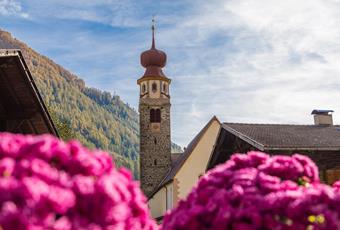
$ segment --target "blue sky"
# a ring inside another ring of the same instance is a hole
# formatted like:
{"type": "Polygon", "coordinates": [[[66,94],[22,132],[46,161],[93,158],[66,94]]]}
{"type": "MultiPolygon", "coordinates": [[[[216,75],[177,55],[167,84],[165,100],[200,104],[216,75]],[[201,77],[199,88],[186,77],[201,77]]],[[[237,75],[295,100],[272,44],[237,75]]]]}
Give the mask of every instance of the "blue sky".
{"type": "Polygon", "coordinates": [[[157,24],[156,39],[156,46],[168,54],[168,63],[164,71],[172,80],[171,92],[172,98],[172,139],[179,144],[185,147],[189,142],[214,114],[222,121],[236,122],[311,124],[313,119],[310,113],[314,108],[335,110],[334,122],[340,124],[340,0],[287,0],[283,1],[267,0],[177,0],[167,1],[99,0],[95,1],[85,0],[31,0],[27,1],[13,0],[0,0],[0,27],[9,31],[16,37],[84,79],[87,85],[118,94],[125,101],[137,109],[138,101],[138,91],[136,80],[142,75],[144,70],[139,64],[139,54],[150,47],[150,23],[152,15],[156,15],[157,24]]]}

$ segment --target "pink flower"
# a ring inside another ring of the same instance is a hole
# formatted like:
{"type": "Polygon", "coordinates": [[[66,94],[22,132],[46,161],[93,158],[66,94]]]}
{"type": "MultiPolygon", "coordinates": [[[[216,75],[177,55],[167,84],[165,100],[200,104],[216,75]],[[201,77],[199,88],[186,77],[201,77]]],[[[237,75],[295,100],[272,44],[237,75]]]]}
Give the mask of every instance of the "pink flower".
{"type": "Polygon", "coordinates": [[[146,199],[140,190],[137,183],[133,181],[130,173],[126,170],[118,170],[114,167],[111,156],[107,153],[98,150],[90,151],[76,142],[65,143],[50,135],[34,136],[28,136],[5,133],[0,133],[0,229],[13,229],[42,230],[47,229],[62,230],[85,229],[99,230],[104,229],[137,229],[152,230],[157,229],[157,225],[150,217],[146,203],[146,199]]]}
{"type": "Polygon", "coordinates": [[[4,177],[8,177],[11,176],[14,170],[15,164],[15,160],[13,158],[5,157],[0,160],[0,176],[4,177]]]}
{"type": "Polygon", "coordinates": [[[336,191],[340,192],[340,181],[335,182],[333,185],[333,187],[336,191]]]}
{"type": "Polygon", "coordinates": [[[180,201],[177,207],[166,214],[161,228],[165,230],[198,229],[237,229],[241,230],[260,229],[290,229],[295,230],[312,228],[313,229],[340,229],[340,195],[339,190],[340,184],[336,183],[333,188],[319,183],[317,167],[309,158],[296,154],[292,156],[276,156],[270,157],[264,153],[256,152],[250,152],[246,154],[235,154],[225,164],[217,166],[202,177],[186,199],[180,201]]]}

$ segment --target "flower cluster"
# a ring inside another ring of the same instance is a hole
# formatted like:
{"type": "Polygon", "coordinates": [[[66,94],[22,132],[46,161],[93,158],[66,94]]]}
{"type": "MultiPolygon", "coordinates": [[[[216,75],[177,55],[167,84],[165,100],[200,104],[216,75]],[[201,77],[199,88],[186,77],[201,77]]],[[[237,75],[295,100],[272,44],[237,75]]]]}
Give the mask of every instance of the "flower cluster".
{"type": "Polygon", "coordinates": [[[0,140],[0,229],[33,230],[51,229],[58,230],[89,229],[93,230],[108,229],[141,229],[150,230],[158,228],[149,215],[145,198],[138,186],[137,182],[133,181],[129,172],[123,169],[116,169],[109,154],[98,150],[91,151],[83,147],[77,142],[64,143],[56,138],[48,135],[36,136],[29,136],[1,133],[0,140]]]}
{"type": "Polygon", "coordinates": [[[178,206],[165,216],[162,227],[163,230],[174,229],[230,229],[239,230],[262,229],[290,229],[294,230],[323,229],[340,229],[340,194],[336,190],[340,188],[340,184],[336,183],[334,189],[319,182],[318,170],[315,164],[307,157],[296,154],[292,156],[275,156],[271,157],[261,152],[250,152],[246,154],[234,154],[229,161],[222,165],[218,166],[203,176],[186,199],[179,202],[178,206]]]}

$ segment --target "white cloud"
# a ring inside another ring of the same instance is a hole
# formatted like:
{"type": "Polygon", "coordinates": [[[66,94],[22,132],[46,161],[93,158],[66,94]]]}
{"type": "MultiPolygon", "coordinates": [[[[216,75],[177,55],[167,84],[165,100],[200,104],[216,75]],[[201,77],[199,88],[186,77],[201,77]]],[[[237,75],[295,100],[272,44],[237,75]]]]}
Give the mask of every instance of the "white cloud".
{"type": "Polygon", "coordinates": [[[17,16],[25,18],[28,18],[29,16],[27,13],[23,12],[22,7],[20,3],[14,0],[0,0],[0,15],[5,16],[17,16]]]}
{"type": "Polygon", "coordinates": [[[133,0],[126,0],[122,1],[118,0],[104,0],[92,1],[74,0],[70,1],[66,0],[51,0],[47,1],[35,0],[30,0],[29,7],[29,11],[34,19],[38,21],[46,19],[65,20],[75,20],[99,23],[105,25],[109,25],[113,27],[119,27],[123,28],[130,27],[137,27],[146,23],[139,17],[143,5],[133,0]]]}
{"type": "Polygon", "coordinates": [[[198,127],[194,129],[196,133],[211,116],[215,114],[223,121],[244,122],[279,123],[312,123],[311,110],[317,108],[335,110],[335,122],[340,123],[340,26],[340,1],[315,0],[303,1],[289,0],[283,1],[261,0],[231,0],[229,1],[210,1],[206,4],[202,3],[195,16],[191,17],[171,31],[167,31],[166,37],[167,43],[173,41],[178,44],[182,45],[186,58],[184,62],[179,59],[175,59],[176,73],[180,76],[173,76],[173,81],[179,81],[178,88],[172,90],[182,96],[173,95],[173,100],[180,100],[187,95],[195,104],[189,102],[173,107],[175,118],[174,136],[175,141],[182,144],[188,143],[190,138],[183,139],[185,132],[189,138],[193,136],[188,124],[193,122],[190,116],[185,116],[186,112],[185,108],[192,106],[202,112],[198,127]],[[187,82],[181,78],[195,71],[187,82]],[[217,34],[222,35],[223,43],[217,34]],[[203,56],[206,61],[199,61],[203,56]],[[213,57],[213,61],[208,60],[213,57]],[[188,67],[193,67],[193,71],[188,67]]]}

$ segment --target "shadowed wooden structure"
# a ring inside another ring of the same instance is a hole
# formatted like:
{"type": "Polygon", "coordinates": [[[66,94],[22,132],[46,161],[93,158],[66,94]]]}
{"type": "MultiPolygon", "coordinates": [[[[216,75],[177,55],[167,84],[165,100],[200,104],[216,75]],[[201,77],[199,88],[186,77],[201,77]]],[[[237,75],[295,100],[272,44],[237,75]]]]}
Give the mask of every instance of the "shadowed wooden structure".
{"type": "Polygon", "coordinates": [[[7,132],[29,134],[38,134],[49,133],[53,135],[58,136],[56,129],[40,95],[27,66],[20,50],[6,49],[0,49],[0,132],[7,132]]]}

